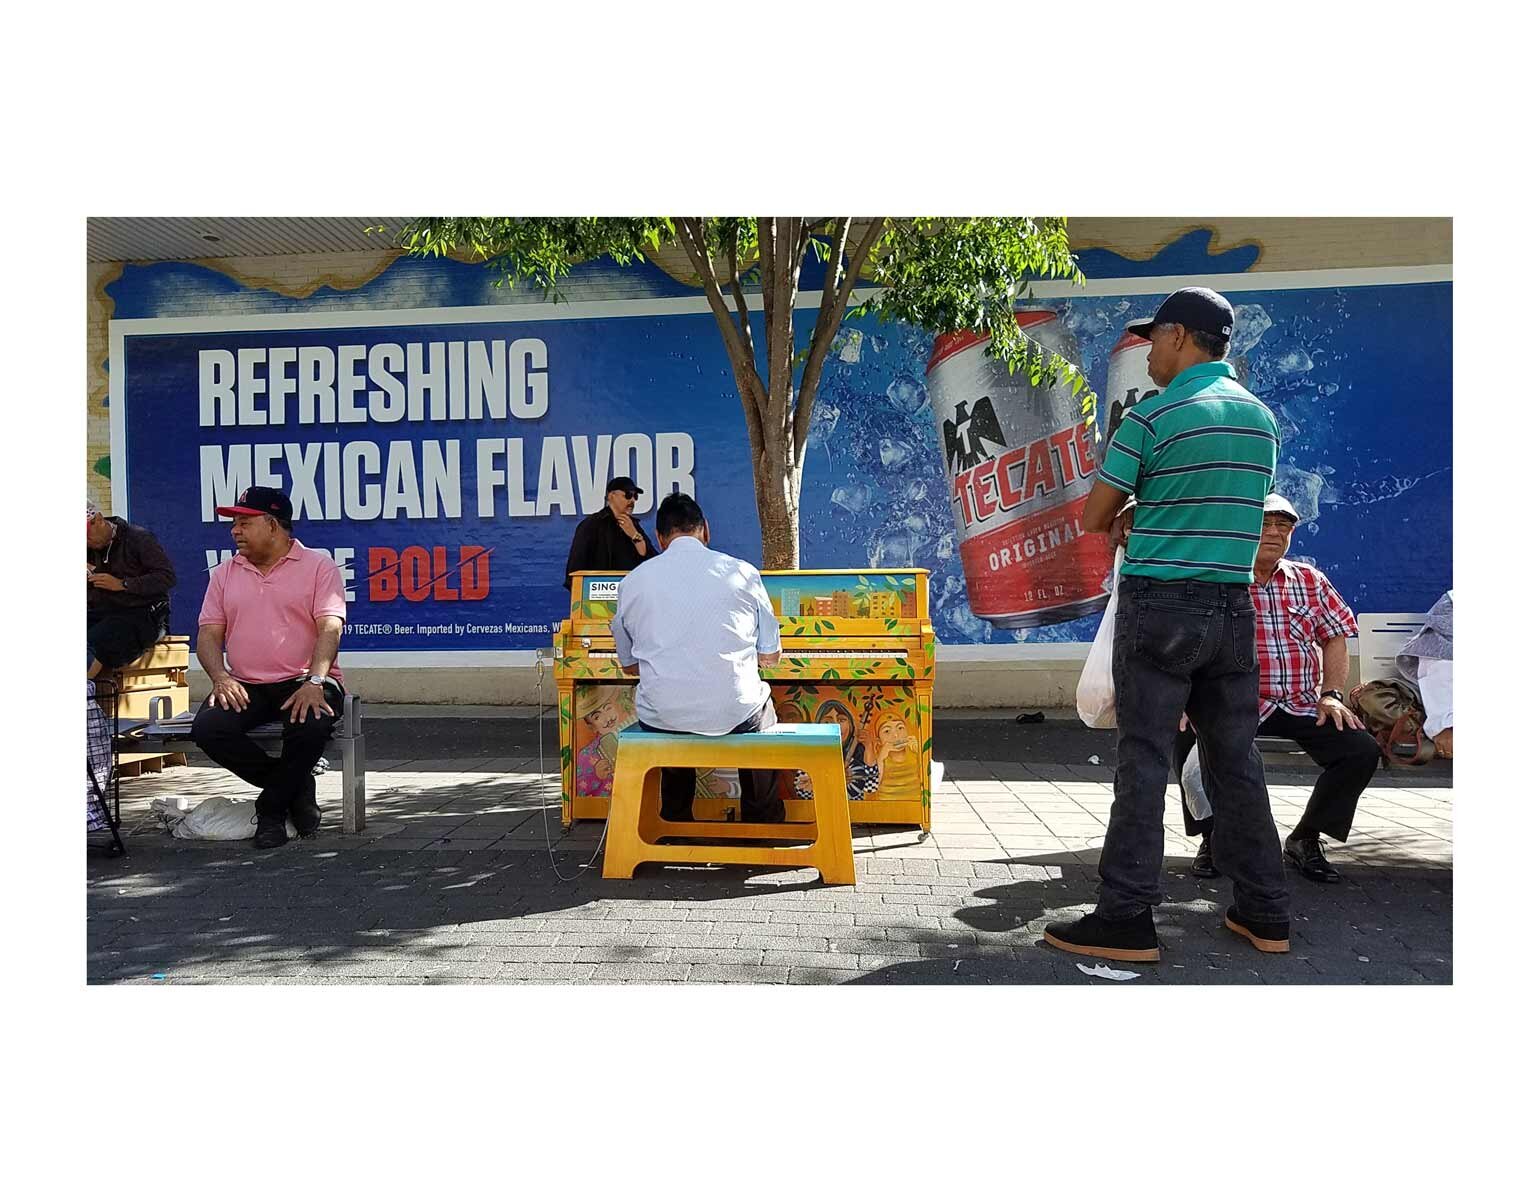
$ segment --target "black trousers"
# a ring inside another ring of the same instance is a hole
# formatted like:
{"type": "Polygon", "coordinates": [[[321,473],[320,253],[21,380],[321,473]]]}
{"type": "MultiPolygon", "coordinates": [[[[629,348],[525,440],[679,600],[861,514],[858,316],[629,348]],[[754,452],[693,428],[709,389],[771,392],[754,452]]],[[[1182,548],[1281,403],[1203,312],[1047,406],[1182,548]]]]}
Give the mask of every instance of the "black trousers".
{"type": "Polygon", "coordinates": [[[298,724],[280,707],[304,681],[298,679],[274,683],[243,683],[251,702],[242,712],[216,707],[209,696],[194,718],[191,734],[199,749],[219,765],[262,790],[255,801],[258,817],[282,818],[302,814],[311,818],[315,810],[315,785],[312,773],[341,714],[343,689],[332,679],[324,687],[325,700],[336,715],[315,714],[298,724]],[[246,734],[248,730],[278,719],[284,720],[282,750],[279,758],[270,756],[246,734]]]}
{"type": "MultiPolygon", "coordinates": [[[[1296,832],[1305,835],[1324,834],[1344,844],[1348,837],[1359,800],[1376,771],[1381,757],[1376,740],[1363,730],[1337,729],[1331,719],[1318,726],[1314,717],[1298,716],[1277,708],[1258,728],[1258,736],[1292,739],[1322,769],[1296,832]]],[[[1191,814],[1181,781],[1182,806],[1186,836],[1205,837],[1211,833],[1213,819],[1196,820],[1191,814]]],[[[1176,736],[1174,769],[1178,774],[1196,738],[1189,727],[1176,736]]]]}
{"type": "MultiPolygon", "coordinates": [[[[776,788],[776,770],[744,770],[738,772],[742,789],[742,820],[750,822],[778,823],[785,819],[785,803],[776,788]]],[[[661,774],[661,815],[665,821],[692,821],[692,810],[697,774],[693,768],[663,768],[661,774]]],[[[732,729],[729,734],[751,733],[774,727],[776,717],[770,698],[761,709],[732,729]]],[[[653,726],[637,721],[640,729],[654,733],[673,733],[682,732],[653,726]]]]}
{"type": "Polygon", "coordinates": [[[138,658],[164,635],[167,628],[168,605],[159,604],[142,608],[114,608],[88,612],[87,623],[88,663],[92,657],[108,670],[118,668],[138,658]]]}

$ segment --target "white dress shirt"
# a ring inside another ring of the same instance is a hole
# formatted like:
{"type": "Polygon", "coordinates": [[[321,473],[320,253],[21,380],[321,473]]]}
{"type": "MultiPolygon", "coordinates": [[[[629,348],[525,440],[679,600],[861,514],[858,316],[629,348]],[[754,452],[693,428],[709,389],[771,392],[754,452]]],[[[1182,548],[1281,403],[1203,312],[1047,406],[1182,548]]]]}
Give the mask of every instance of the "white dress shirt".
{"type": "Polygon", "coordinates": [[[763,707],[771,693],[758,672],[757,655],[780,652],[779,627],[758,570],[748,563],[711,550],[695,537],[684,535],[673,540],[664,551],[635,568],[619,584],[617,609],[611,625],[619,662],[624,666],[641,665],[635,712],[645,724],[670,731],[714,735],[726,734],[763,707]]]}

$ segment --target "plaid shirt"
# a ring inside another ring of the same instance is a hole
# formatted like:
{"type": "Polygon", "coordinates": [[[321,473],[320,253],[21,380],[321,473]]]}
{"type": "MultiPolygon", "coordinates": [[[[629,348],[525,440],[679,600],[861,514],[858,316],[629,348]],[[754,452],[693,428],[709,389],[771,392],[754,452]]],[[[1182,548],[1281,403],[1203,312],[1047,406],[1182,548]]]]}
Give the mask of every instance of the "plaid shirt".
{"type": "Polygon", "coordinates": [[[1300,716],[1316,716],[1322,673],[1322,655],[1318,646],[1334,637],[1357,635],[1356,618],[1322,571],[1317,568],[1282,558],[1268,584],[1252,583],[1250,590],[1256,611],[1256,648],[1260,673],[1260,721],[1264,720],[1279,708],[1300,716]]]}

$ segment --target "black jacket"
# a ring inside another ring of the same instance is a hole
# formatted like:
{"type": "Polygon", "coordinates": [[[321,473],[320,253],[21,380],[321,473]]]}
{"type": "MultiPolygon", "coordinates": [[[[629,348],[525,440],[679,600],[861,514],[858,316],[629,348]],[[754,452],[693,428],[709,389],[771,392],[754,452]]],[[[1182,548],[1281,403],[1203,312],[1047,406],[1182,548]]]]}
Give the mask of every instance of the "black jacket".
{"type": "Polygon", "coordinates": [[[579,571],[629,571],[656,554],[656,550],[640,521],[632,518],[647,548],[645,558],[641,557],[628,535],[624,533],[610,509],[606,506],[582,520],[575,531],[567,560],[564,587],[569,591],[572,573],[579,571]]]}
{"type": "Polygon", "coordinates": [[[87,550],[88,563],[96,572],[114,575],[125,583],[125,591],[110,591],[87,584],[87,611],[148,608],[167,602],[169,593],[176,583],[176,572],[167,554],[153,534],[118,517],[108,517],[117,530],[113,540],[104,551],[87,550]]]}

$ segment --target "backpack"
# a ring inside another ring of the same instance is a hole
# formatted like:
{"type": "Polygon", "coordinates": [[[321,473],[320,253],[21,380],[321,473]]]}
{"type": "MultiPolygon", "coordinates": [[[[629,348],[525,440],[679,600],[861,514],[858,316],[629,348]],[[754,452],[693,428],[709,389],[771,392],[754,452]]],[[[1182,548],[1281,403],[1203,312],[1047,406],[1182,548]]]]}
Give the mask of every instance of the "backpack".
{"type": "Polygon", "coordinates": [[[1375,680],[1353,688],[1348,699],[1350,706],[1377,741],[1384,759],[1392,765],[1422,765],[1435,757],[1436,747],[1433,741],[1425,736],[1422,729],[1426,716],[1417,694],[1410,686],[1400,680],[1375,680]]]}

